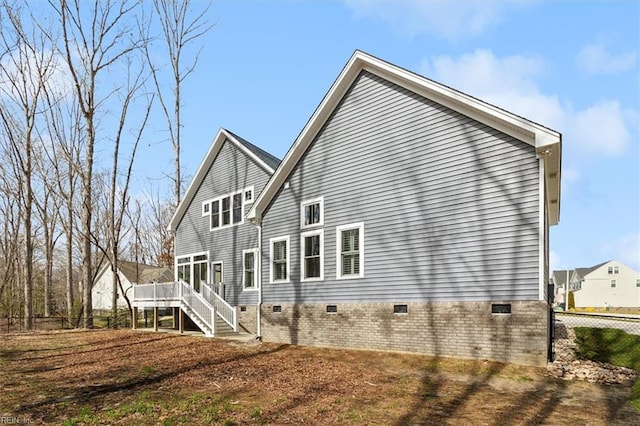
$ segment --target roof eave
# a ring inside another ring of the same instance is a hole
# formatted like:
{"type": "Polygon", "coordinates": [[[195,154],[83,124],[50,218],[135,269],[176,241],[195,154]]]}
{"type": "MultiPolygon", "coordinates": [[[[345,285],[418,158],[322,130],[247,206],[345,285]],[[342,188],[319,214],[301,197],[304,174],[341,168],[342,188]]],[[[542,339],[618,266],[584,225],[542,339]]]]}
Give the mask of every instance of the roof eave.
{"type": "MultiPolygon", "coordinates": [[[[260,219],[262,214],[304,153],[360,72],[365,70],[474,119],[535,147],[539,153],[548,149],[557,150],[557,207],[553,207],[547,202],[550,224],[557,224],[559,217],[560,190],[559,183],[560,145],[561,135],[557,132],[480,100],[379,59],[357,50],[352,56],[298,137],[248,213],[248,219],[260,219]]],[[[549,162],[549,170],[554,170],[555,164],[549,162]]],[[[544,184],[548,184],[546,175],[544,184]]]]}

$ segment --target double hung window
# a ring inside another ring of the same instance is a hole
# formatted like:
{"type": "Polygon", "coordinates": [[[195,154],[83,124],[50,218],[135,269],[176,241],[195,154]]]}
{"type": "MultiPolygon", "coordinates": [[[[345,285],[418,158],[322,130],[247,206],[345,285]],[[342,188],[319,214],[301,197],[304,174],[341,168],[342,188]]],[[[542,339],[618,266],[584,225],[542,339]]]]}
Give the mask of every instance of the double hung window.
{"type": "Polygon", "coordinates": [[[324,244],[324,234],[323,229],[319,230],[304,232],[301,235],[301,281],[322,280],[324,277],[324,264],[323,260],[324,244]]]}
{"type": "Polygon", "coordinates": [[[289,236],[284,237],[272,238],[270,241],[270,255],[271,271],[270,282],[289,282],[289,236]]]}
{"type": "Polygon", "coordinates": [[[243,288],[246,290],[252,290],[257,289],[258,257],[257,253],[257,249],[250,249],[248,250],[243,250],[242,254],[243,264],[243,288]]]}
{"type": "Polygon", "coordinates": [[[336,227],[336,270],[338,279],[359,278],[364,277],[364,223],[358,223],[354,224],[344,225],[336,227]]]}
{"type": "Polygon", "coordinates": [[[233,195],[233,224],[238,223],[242,221],[242,196],[241,192],[233,195]]]}
{"type": "Polygon", "coordinates": [[[228,225],[231,223],[230,206],[230,197],[225,197],[221,199],[222,207],[222,226],[228,225]]]}

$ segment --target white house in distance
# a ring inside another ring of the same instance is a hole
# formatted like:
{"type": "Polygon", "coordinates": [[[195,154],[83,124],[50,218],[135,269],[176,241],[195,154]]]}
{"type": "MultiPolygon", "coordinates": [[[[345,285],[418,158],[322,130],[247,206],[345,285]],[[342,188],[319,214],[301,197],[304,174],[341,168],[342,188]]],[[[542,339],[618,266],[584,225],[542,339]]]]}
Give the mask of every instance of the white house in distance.
{"type": "MultiPolygon", "coordinates": [[[[118,264],[118,271],[124,292],[131,298],[133,293],[130,289],[134,284],[143,283],[173,281],[173,272],[170,268],[164,267],[159,267],[132,262],[120,261],[118,264]]],[[[108,310],[112,309],[113,280],[113,273],[111,270],[111,266],[108,262],[100,270],[92,288],[92,303],[94,311],[108,310]]],[[[119,288],[117,302],[118,308],[128,308],[127,304],[121,290],[119,288]]]]}
{"type": "Polygon", "coordinates": [[[568,270],[554,270],[552,274],[552,278],[554,285],[554,306],[558,306],[562,305],[566,307],[566,293],[567,283],[574,271],[568,270]]]}
{"type": "Polygon", "coordinates": [[[577,268],[573,273],[570,280],[571,285],[570,290],[574,292],[575,308],[640,308],[640,272],[634,270],[618,261],[613,260],[588,268],[577,268]]]}

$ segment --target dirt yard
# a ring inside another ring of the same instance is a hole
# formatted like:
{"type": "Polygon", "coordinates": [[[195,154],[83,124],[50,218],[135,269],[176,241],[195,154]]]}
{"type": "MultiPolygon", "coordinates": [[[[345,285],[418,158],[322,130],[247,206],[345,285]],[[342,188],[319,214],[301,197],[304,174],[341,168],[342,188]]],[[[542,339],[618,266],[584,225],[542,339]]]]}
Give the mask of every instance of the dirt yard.
{"type": "Polygon", "coordinates": [[[236,342],[193,336],[122,330],[118,331],[66,331],[0,335],[0,423],[63,424],[163,424],[363,424],[402,425],[406,424],[545,425],[640,425],[640,414],[625,403],[631,390],[625,386],[600,386],[577,381],[567,382],[546,377],[543,369],[493,363],[457,361],[405,354],[313,348],[250,342],[236,342]]]}

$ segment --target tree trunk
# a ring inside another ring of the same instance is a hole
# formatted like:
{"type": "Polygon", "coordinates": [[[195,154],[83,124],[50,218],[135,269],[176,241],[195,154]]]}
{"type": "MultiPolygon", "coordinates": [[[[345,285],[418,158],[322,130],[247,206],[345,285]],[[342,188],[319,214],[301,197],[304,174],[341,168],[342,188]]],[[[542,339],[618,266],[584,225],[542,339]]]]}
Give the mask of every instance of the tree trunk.
{"type": "Polygon", "coordinates": [[[29,331],[33,329],[34,310],[33,309],[33,257],[32,224],[33,195],[32,180],[32,162],[31,157],[32,151],[31,136],[30,131],[27,131],[26,138],[25,154],[26,158],[24,167],[25,191],[24,210],[25,208],[24,221],[25,245],[25,269],[24,282],[25,314],[24,323],[25,329],[29,331]]]}
{"type": "Polygon", "coordinates": [[[92,220],[92,201],[91,182],[93,155],[91,152],[91,155],[87,154],[86,159],[88,166],[83,177],[82,200],[82,234],[81,239],[82,243],[81,247],[82,261],[82,279],[83,301],[83,324],[84,328],[93,328],[92,293],[91,295],[93,275],[92,272],[92,247],[91,242],[92,220]]]}
{"type": "Polygon", "coordinates": [[[114,328],[118,328],[118,275],[117,266],[113,265],[111,266],[112,273],[112,322],[114,328]]]}
{"type": "Polygon", "coordinates": [[[85,116],[87,127],[87,145],[85,155],[85,169],[82,175],[82,233],[81,237],[82,267],[83,312],[83,324],[84,328],[93,328],[92,289],[93,280],[92,259],[92,242],[91,244],[93,203],[92,184],[94,154],[95,132],[93,126],[93,115],[88,112],[85,116]]]}

